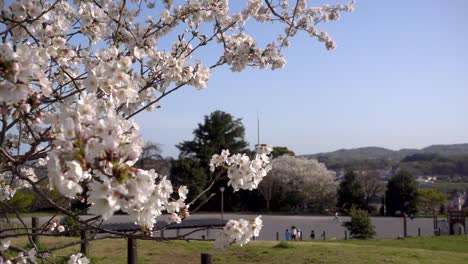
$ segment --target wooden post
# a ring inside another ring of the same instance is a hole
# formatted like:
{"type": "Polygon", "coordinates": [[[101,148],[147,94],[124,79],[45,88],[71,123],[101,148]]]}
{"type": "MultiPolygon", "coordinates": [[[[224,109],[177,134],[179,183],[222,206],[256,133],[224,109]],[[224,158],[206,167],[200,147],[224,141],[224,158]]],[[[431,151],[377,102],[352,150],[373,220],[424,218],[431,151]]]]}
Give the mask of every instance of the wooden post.
{"type": "Polygon", "coordinates": [[[422,236],[421,235],[421,228],[418,228],[418,237],[422,236]]]}
{"type": "Polygon", "coordinates": [[[276,240],[279,241],[279,232],[276,232],[276,240]]]}
{"type": "Polygon", "coordinates": [[[324,230],[322,236],[323,240],[327,239],[326,238],[326,234],[324,230]]]}
{"type": "Polygon", "coordinates": [[[344,233],[345,235],[345,240],[349,239],[348,238],[348,235],[346,229],[344,233]]]}
{"type": "Polygon", "coordinates": [[[39,225],[39,218],[37,217],[32,217],[32,221],[31,224],[32,230],[31,228],[33,235],[32,233],[32,238],[33,242],[37,244],[39,242],[39,238],[37,234],[39,231],[38,227],[39,225]]]}
{"type": "Polygon", "coordinates": [[[164,230],[161,230],[160,233],[161,238],[164,238],[164,230]]]}
{"type": "Polygon", "coordinates": [[[86,241],[87,237],[87,234],[85,229],[81,229],[83,230],[80,230],[80,237],[82,241],[80,245],[80,251],[82,254],[87,256],[88,255],[88,251],[89,243],[90,242],[86,241]]]}
{"type": "Polygon", "coordinates": [[[441,228],[439,226],[438,231],[438,236],[439,236],[443,235],[441,233],[441,228]]]}
{"type": "Polygon", "coordinates": [[[127,263],[130,264],[136,264],[137,262],[137,242],[135,238],[131,237],[128,238],[127,253],[127,263]]]}
{"type": "Polygon", "coordinates": [[[460,225],[459,229],[459,233],[457,234],[462,235],[462,227],[460,225]]]}
{"type": "Polygon", "coordinates": [[[179,237],[180,235],[180,228],[177,228],[176,231],[176,236],[179,237]]]}
{"type": "Polygon", "coordinates": [[[201,264],[210,264],[214,263],[212,261],[212,255],[209,253],[201,253],[201,264]]]}

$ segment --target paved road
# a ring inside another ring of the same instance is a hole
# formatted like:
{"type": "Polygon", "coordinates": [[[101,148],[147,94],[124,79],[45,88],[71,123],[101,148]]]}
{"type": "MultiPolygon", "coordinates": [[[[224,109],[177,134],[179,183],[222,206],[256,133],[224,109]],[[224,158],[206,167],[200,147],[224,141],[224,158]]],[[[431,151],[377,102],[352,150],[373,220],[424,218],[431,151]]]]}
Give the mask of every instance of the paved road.
{"type": "MultiPolygon", "coordinates": [[[[264,225],[260,234],[259,240],[275,240],[277,231],[279,234],[279,238],[284,240],[284,232],[287,228],[290,230],[293,225],[300,229],[303,233],[303,237],[308,239],[311,230],[315,230],[316,239],[319,239],[324,230],[327,238],[344,238],[345,234],[345,230],[341,222],[335,221],[333,216],[290,216],[268,215],[262,215],[264,225]]],[[[375,238],[395,238],[403,235],[403,222],[402,218],[384,217],[373,217],[371,222],[375,225],[377,234],[375,238]]],[[[433,235],[433,220],[430,218],[419,218],[412,220],[408,219],[407,224],[408,236],[417,236],[420,227],[422,236],[428,236],[433,235]]],[[[247,215],[227,214],[224,219],[240,219],[238,218],[250,219],[256,217],[256,215],[247,215]]],[[[201,218],[206,217],[215,217],[218,215],[194,215],[193,217],[201,218]]],[[[340,217],[340,221],[347,221],[350,217],[340,217]]]]}
{"type": "MultiPolygon", "coordinates": [[[[311,230],[315,230],[316,239],[320,239],[321,234],[325,231],[327,238],[335,238],[339,239],[344,238],[345,233],[345,229],[340,222],[333,220],[334,216],[306,216],[270,215],[263,215],[263,227],[259,239],[262,240],[276,240],[276,233],[279,232],[279,238],[284,240],[284,231],[294,225],[303,232],[303,237],[308,239],[311,230]]],[[[403,235],[403,222],[402,218],[385,217],[373,217],[371,222],[375,225],[377,234],[375,238],[395,238],[403,235]]],[[[417,218],[411,221],[408,217],[408,236],[418,236],[418,228],[421,228],[421,236],[429,236],[433,235],[433,223],[431,218],[417,218]]],[[[124,215],[115,215],[109,219],[106,223],[126,223],[131,222],[128,216],[124,215]]],[[[257,215],[225,214],[224,219],[253,219],[257,215]]],[[[216,231],[213,230],[208,233],[205,231],[194,234],[191,238],[199,238],[203,235],[207,238],[216,238],[216,231]]],[[[213,218],[220,218],[220,214],[196,214],[191,216],[192,219],[213,218]]],[[[165,237],[175,236],[175,231],[165,231],[165,237]]],[[[44,222],[50,219],[42,216],[39,222],[44,222]]],[[[349,217],[340,217],[340,221],[348,221],[349,217]]],[[[181,230],[180,234],[183,234],[192,230],[181,230]]],[[[25,218],[26,222],[30,222],[30,220],[25,218]]],[[[163,222],[165,217],[160,217],[163,222]]]]}

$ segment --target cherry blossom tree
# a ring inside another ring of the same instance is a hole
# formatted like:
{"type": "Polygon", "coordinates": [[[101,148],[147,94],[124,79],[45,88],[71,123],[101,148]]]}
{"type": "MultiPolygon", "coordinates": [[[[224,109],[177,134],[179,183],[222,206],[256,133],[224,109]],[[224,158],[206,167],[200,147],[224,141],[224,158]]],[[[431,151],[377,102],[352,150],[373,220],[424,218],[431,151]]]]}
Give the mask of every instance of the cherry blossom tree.
{"type": "MultiPolygon", "coordinates": [[[[190,214],[190,205],[195,201],[186,201],[187,186],[173,186],[166,176],[134,167],[142,152],[143,141],[133,117],[143,111],[151,111],[160,107],[164,98],[184,87],[205,88],[214,69],[225,65],[235,73],[251,67],[276,69],[284,67],[286,61],[281,53],[298,32],[304,32],[324,44],[326,49],[333,49],[337,46],[327,32],[318,29],[318,23],[339,20],[341,11],[353,11],[353,3],[308,7],[308,1],[264,0],[233,1],[223,0],[189,0],[185,1],[161,0],[76,0],[72,1],[52,0],[17,0],[6,3],[0,0],[0,121],[0,205],[4,206],[19,188],[27,188],[34,192],[60,212],[75,219],[85,228],[118,237],[135,236],[151,240],[157,218],[164,212],[169,213],[169,222],[179,222],[190,214]],[[119,210],[126,212],[140,228],[141,233],[129,235],[102,228],[100,224],[119,210]],[[84,201],[90,205],[88,212],[96,216],[85,220],[58,203],[43,190],[42,185],[58,190],[64,198],[84,201]],[[258,45],[255,36],[249,34],[246,28],[255,23],[273,24],[278,30],[264,46],[258,45]],[[204,49],[216,55],[215,61],[203,60],[204,49]],[[37,171],[46,168],[47,177],[39,177],[37,171]]],[[[268,154],[271,148],[261,145],[252,159],[244,155],[229,155],[228,150],[212,158],[211,169],[222,177],[228,177],[230,186],[235,190],[256,188],[270,168],[268,154]]],[[[242,245],[258,234],[262,224],[260,216],[253,220],[229,221],[216,243],[220,248],[235,242],[242,245]]],[[[13,248],[19,251],[18,256],[1,262],[12,263],[34,262],[38,259],[48,259],[49,255],[32,243],[34,248],[28,251],[9,244],[9,234],[0,231],[0,251],[13,248]]],[[[78,254],[71,256],[69,263],[86,263],[85,255],[78,254]]],[[[31,237],[31,230],[24,224],[22,235],[31,237]]],[[[67,228],[50,226],[45,227],[60,232],[67,228]]]]}
{"type": "Polygon", "coordinates": [[[336,191],[335,172],[328,170],[324,164],[320,163],[316,160],[309,160],[304,158],[284,155],[271,160],[271,165],[273,168],[269,174],[267,182],[276,181],[281,189],[279,192],[289,195],[297,197],[297,201],[296,206],[300,207],[307,206],[319,212],[332,208],[335,204],[336,191]]]}

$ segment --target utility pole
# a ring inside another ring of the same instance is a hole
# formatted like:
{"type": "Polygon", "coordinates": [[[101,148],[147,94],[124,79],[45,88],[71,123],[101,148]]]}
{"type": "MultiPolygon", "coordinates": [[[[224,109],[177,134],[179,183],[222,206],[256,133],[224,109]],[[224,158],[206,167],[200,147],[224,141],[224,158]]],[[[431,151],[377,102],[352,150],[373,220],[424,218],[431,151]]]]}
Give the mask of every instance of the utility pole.
{"type": "Polygon", "coordinates": [[[260,145],[260,123],[258,111],[257,113],[257,145],[260,145]]]}

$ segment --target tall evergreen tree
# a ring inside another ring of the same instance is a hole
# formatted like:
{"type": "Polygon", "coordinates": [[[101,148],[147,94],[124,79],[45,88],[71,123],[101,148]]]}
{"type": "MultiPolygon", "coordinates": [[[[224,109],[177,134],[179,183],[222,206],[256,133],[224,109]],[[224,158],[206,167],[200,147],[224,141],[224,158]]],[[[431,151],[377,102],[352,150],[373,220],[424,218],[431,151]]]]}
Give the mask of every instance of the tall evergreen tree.
{"type": "Polygon", "coordinates": [[[417,199],[418,185],[414,176],[410,172],[406,171],[400,171],[395,175],[388,181],[386,194],[385,198],[386,208],[387,215],[395,215],[396,211],[400,211],[402,213],[407,213],[407,214],[415,212],[417,207],[417,199]]]}
{"type": "Polygon", "coordinates": [[[218,110],[204,117],[204,123],[199,123],[198,128],[193,131],[194,138],[190,141],[185,141],[175,146],[180,150],[180,158],[184,158],[189,157],[197,160],[203,164],[200,165],[208,165],[212,155],[220,152],[224,149],[229,149],[231,153],[239,153],[247,151],[248,143],[244,140],[245,134],[245,129],[240,119],[235,119],[231,114],[218,110]]]}
{"type": "Polygon", "coordinates": [[[358,179],[356,174],[352,171],[348,171],[345,175],[343,180],[340,184],[338,188],[337,195],[337,207],[347,211],[351,209],[353,205],[358,208],[365,209],[366,207],[365,197],[365,193],[363,187],[358,179]]]}
{"type": "MultiPolygon", "coordinates": [[[[198,126],[193,132],[194,138],[189,141],[184,141],[176,146],[180,151],[179,160],[174,161],[171,174],[176,183],[185,185],[189,185],[194,193],[198,193],[209,185],[213,179],[213,175],[209,170],[209,163],[212,155],[219,153],[224,149],[229,149],[230,153],[248,153],[248,143],[244,140],[245,133],[245,129],[240,119],[234,118],[231,114],[221,111],[216,111],[204,117],[204,122],[198,124],[198,126]]],[[[238,203],[240,201],[231,201],[231,199],[236,199],[239,194],[232,195],[232,188],[227,188],[224,194],[226,209],[230,210],[230,206],[238,203]]],[[[219,191],[217,185],[226,185],[226,180],[212,187],[212,192],[219,191]]],[[[206,209],[215,209],[217,205],[208,203],[206,209]]]]}

